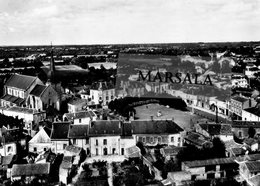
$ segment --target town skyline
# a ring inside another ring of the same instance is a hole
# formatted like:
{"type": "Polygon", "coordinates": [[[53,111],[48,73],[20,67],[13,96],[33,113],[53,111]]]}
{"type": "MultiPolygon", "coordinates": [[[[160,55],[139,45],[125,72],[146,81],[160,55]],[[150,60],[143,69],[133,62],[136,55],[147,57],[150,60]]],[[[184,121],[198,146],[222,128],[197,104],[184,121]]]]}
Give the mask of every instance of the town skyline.
{"type": "Polygon", "coordinates": [[[79,0],[71,2],[64,0],[56,2],[51,0],[43,0],[35,2],[30,0],[24,1],[0,1],[0,26],[1,30],[0,33],[1,45],[5,46],[18,45],[49,45],[51,40],[55,44],[59,45],[84,44],[117,44],[160,43],[182,43],[205,42],[222,42],[259,41],[259,34],[260,28],[259,24],[260,1],[249,1],[239,0],[226,2],[221,0],[217,2],[209,1],[192,1],[188,0],[182,1],[177,0],[171,1],[167,0],[163,1],[120,1],[116,0],[84,1],[79,0]]]}

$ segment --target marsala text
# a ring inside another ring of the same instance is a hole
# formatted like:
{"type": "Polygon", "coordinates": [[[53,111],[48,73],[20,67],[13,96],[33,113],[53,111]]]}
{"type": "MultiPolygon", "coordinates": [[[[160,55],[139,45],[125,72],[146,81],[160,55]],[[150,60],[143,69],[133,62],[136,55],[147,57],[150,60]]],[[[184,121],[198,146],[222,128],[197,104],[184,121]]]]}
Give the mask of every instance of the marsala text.
{"type": "Polygon", "coordinates": [[[160,82],[165,82],[165,83],[169,82],[177,84],[193,84],[204,85],[208,85],[213,86],[211,79],[209,75],[207,75],[201,80],[198,79],[199,75],[200,74],[194,74],[192,77],[190,73],[187,73],[183,79],[182,77],[182,73],[176,73],[174,74],[170,72],[165,72],[164,75],[161,75],[160,71],[159,73],[158,71],[154,77],[151,76],[151,71],[147,71],[149,72],[144,76],[142,72],[143,71],[139,71],[139,76],[138,81],[142,81],[155,82],[159,81],[160,82]]]}

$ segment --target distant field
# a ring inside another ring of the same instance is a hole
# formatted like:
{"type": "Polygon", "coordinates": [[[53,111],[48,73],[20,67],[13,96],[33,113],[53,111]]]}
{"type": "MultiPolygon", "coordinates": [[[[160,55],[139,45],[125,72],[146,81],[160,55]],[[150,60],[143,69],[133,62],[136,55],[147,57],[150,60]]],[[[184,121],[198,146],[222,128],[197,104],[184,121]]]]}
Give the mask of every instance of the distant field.
{"type": "Polygon", "coordinates": [[[156,104],[148,104],[148,105],[144,105],[136,107],[135,106],[136,112],[136,116],[137,118],[138,116],[139,120],[147,119],[151,119],[151,115],[156,120],[160,119],[164,120],[166,119],[170,120],[174,117],[174,121],[184,129],[189,129],[192,127],[190,123],[192,118],[192,120],[194,120],[202,118],[198,116],[193,114],[190,112],[189,111],[185,112],[171,108],[168,108],[162,105],[156,104]],[[160,110],[163,116],[157,117],[157,112],[160,110]]]}
{"type": "Polygon", "coordinates": [[[120,54],[118,60],[119,64],[138,64],[136,63],[143,64],[148,64],[158,66],[162,66],[164,65],[169,66],[173,65],[176,61],[180,62],[180,58],[176,56],[168,56],[166,57],[162,55],[145,55],[127,54],[120,54]]]}

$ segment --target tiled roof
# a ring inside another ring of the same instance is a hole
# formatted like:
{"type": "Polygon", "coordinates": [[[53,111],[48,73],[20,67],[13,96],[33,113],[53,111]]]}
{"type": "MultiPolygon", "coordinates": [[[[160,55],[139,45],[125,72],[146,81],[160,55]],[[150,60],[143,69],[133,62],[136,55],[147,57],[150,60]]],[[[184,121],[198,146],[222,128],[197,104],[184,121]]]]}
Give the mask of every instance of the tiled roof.
{"type": "Polygon", "coordinates": [[[260,154],[248,154],[250,155],[246,155],[234,158],[237,159],[235,160],[239,162],[248,161],[256,161],[260,159],[260,154]]]}
{"type": "Polygon", "coordinates": [[[40,163],[38,164],[14,164],[12,168],[12,175],[13,177],[18,176],[27,176],[42,175],[46,174],[45,175],[49,174],[50,170],[50,164],[48,163],[40,163]]]}
{"type": "Polygon", "coordinates": [[[21,107],[11,107],[7,109],[9,110],[7,111],[20,112],[20,113],[33,114],[35,111],[35,113],[37,112],[32,109],[21,107]]]}
{"type": "Polygon", "coordinates": [[[168,146],[164,148],[162,148],[162,150],[166,156],[171,155],[177,155],[181,150],[185,148],[186,147],[178,147],[172,146],[168,146]]]}
{"type": "Polygon", "coordinates": [[[260,122],[256,121],[243,121],[235,120],[237,121],[233,121],[232,124],[232,128],[248,128],[252,126],[252,127],[256,128],[260,128],[260,122]]]}
{"type": "Polygon", "coordinates": [[[71,152],[75,154],[76,155],[80,154],[80,153],[82,150],[82,148],[76,146],[70,145],[65,147],[65,151],[71,152]]]}
{"type": "Polygon", "coordinates": [[[14,158],[14,155],[7,155],[9,156],[4,156],[0,157],[1,160],[0,163],[2,166],[11,164],[14,158]]]}
{"type": "Polygon", "coordinates": [[[19,106],[22,105],[25,100],[21,98],[20,98],[10,95],[7,94],[2,97],[0,98],[8,102],[10,102],[15,104],[19,106]]]}
{"type": "Polygon", "coordinates": [[[85,118],[89,117],[90,118],[94,117],[95,115],[93,111],[80,111],[82,112],[70,113],[65,113],[64,116],[65,117],[69,120],[78,119],[85,118]]]}
{"type": "Polygon", "coordinates": [[[82,139],[86,139],[88,136],[88,130],[89,126],[84,124],[81,125],[77,124],[78,125],[71,124],[69,128],[68,137],[69,138],[82,139]]]}
{"type": "Polygon", "coordinates": [[[191,132],[185,136],[184,139],[194,144],[202,147],[203,145],[207,143],[212,143],[210,142],[206,139],[205,138],[205,137],[199,134],[194,132],[191,132]]]}
{"type": "Polygon", "coordinates": [[[230,149],[235,156],[244,155],[246,151],[245,149],[241,148],[232,148],[230,149]]]}
{"type": "Polygon", "coordinates": [[[211,165],[215,165],[228,164],[235,163],[234,158],[218,158],[214,159],[200,160],[191,161],[187,161],[183,162],[187,167],[191,168],[198,167],[202,167],[211,165]]]}
{"type": "Polygon", "coordinates": [[[64,156],[62,162],[60,166],[61,169],[71,169],[72,165],[73,157],[71,156],[64,156]]]}
{"type": "Polygon", "coordinates": [[[32,90],[30,93],[30,94],[38,97],[41,96],[41,95],[45,90],[47,87],[48,86],[42,85],[37,84],[32,90]]]}
{"type": "Polygon", "coordinates": [[[75,105],[82,105],[87,104],[87,100],[79,98],[75,98],[71,99],[68,103],[68,104],[75,105]]]}
{"type": "Polygon", "coordinates": [[[252,108],[243,109],[246,111],[257,116],[260,116],[260,109],[257,107],[250,107],[252,108]]]}
{"type": "Polygon", "coordinates": [[[230,98],[239,102],[243,102],[242,103],[248,100],[248,98],[245,98],[240,96],[237,96],[230,98]]]}
{"type": "Polygon", "coordinates": [[[176,134],[181,132],[184,131],[182,128],[173,121],[169,120],[133,120],[135,121],[131,121],[131,126],[134,134],[176,134]]]}
{"type": "Polygon", "coordinates": [[[8,80],[5,85],[11,87],[13,87],[24,90],[27,90],[37,78],[38,77],[24,75],[18,74],[13,74],[8,80]]]}
{"type": "Polygon", "coordinates": [[[122,123],[121,125],[119,120],[98,120],[100,121],[95,121],[90,124],[89,135],[90,136],[110,135],[123,135],[125,136],[132,135],[131,131],[131,127],[129,123],[123,123],[123,126],[122,123]]]}
{"type": "Polygon", "coordinates": [[[90,89],[97,90],[107,90],[115,88],[115,87],[112,83],[108,82],[95,82],[97,83],[93,83],[90,89]]]}
{"type": "Polygon", "coordinates": [[[51,140],[67,140],[69,128],[70,123],[68,122],[56,122],[58,123],[53,123],[52,127],[51,140]]]}
{"type": "Polygon", "coordinates": [[[245,164],[250,172],[253,173],[258,172],[256,173],[260,172],[260,162],[258,161],[254,161],[250,162],[245,162],[245,164]]]}
{"type": "Polygon", "coordinates": [[[232,128],[230,124],[218,124],[202,123],[204,124],[199,124],[202,129],[206,131],[211,135],[213,136],[216,135],[233,135],[232,130],[232,128]]]}

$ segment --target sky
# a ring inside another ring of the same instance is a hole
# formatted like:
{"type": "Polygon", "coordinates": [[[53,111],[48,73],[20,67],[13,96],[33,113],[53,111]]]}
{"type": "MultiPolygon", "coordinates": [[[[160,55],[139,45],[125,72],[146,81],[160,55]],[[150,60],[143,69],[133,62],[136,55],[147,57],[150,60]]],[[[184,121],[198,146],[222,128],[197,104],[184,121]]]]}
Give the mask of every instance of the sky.
{"type": "Polygon", "coordinates": [[[53,45],[66,44],[116,44],[139,43],[168,43],[191,42],[211,42],[244,41],[260,41],[260,0],[0,0],[0,45],[48,45],[52,41],[53,45]]]}

